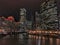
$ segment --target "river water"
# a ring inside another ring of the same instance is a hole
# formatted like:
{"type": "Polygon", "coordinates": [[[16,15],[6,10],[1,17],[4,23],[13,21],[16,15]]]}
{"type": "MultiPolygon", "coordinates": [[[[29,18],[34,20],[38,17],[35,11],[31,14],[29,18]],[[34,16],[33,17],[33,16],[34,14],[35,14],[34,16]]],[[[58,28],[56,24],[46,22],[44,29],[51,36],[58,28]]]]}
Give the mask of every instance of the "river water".
{"type": "Polygon", "coordinates": [[[27,39],[23,38],[22,39],[18,36],[9,36],[9,35],[5,37],[0,39],[0,45],[60,45],[60,39],[59,38],[51,37],[46,36],[48,37],[44,37],[40,36],[39,38],[35,38],[35,37],[27,39]]]}

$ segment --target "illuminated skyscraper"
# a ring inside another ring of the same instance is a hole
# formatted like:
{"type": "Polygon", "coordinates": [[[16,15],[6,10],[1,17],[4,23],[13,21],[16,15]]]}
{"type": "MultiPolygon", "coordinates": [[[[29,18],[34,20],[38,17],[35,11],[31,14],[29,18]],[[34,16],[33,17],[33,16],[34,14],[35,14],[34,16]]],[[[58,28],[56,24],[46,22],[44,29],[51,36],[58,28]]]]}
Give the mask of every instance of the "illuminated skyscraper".
{"type": "Polygon", "coordinates": [[[41,18],[40,23],[41,23],[40,27],[43,29],[52,29],[57,30],[58,28],[59,23],[58,25],[58,23],[59,19],[58,21],[58,16],[57,5],[56,0],[46,0],[42,2],[40,6],[40,20],[41,18]]]}
{"type": "Polygon", "coordinates": [[[40,16],[39,18],[40,14],[36,11],[35,13],[35,17],[36,29],[38,29],[39,31],[40,27],[40,16]]]}
{"type": "Polygon", "coordinates": [[[20,31],[23,31],[23,33],[26,29],[26,9],[25,8],[21,8],[20,11],[20,31]]]}
{"type": "Polygon", "coordinates": [[[21,8],[20,11],[20,22],[22,23],[26,21],[26,9],[25,8],[21,8]]]}

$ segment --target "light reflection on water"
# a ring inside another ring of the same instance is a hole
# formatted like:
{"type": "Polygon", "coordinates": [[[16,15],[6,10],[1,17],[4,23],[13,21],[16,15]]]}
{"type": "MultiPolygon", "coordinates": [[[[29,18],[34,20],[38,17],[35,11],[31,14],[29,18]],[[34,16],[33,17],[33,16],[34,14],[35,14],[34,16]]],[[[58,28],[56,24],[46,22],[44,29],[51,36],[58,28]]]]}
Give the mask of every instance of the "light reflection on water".
{"type": "Polygon", "coordinates": [[[51,37],[47,36],[48,37],[39,36],[41,37],[33,36],[29,38],[33,39],[32,38],[36,41],[36,43],[35,41],[36,45],[60,45],[60,39],[55,37],[51,37]]]}
{"type": "Polygon", "coordinates": [[[50,36],[44,37],[43,36],[37,37],[38,36],[29,37],[29,39],[22,39],[17,36],[14,37],[12,36],[13,37],[9,36],[6,38],[0,39],[0,45],[60,45],[60,39],[59,38],[49,37],[50,36]]]}

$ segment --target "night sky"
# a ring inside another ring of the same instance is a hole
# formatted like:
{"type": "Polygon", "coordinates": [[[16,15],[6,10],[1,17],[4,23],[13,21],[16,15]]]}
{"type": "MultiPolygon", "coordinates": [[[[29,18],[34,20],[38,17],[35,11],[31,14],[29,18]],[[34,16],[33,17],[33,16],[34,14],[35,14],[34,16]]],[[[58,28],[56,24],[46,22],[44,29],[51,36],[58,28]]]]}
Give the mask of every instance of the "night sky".
{"type": "Polygon", "coordinates": [[[37,10],[39,10],[40,2],[40,0],[0,0],[0,16],[4,16],[7,17],[11,15],[14,16],[16,21],[18,21],[19,17],[19,8],[26,8],[27,10],[27,15],[30,15],[27,17],[31,17],[29,16],[34,14],[32,13],[37,10]]]}

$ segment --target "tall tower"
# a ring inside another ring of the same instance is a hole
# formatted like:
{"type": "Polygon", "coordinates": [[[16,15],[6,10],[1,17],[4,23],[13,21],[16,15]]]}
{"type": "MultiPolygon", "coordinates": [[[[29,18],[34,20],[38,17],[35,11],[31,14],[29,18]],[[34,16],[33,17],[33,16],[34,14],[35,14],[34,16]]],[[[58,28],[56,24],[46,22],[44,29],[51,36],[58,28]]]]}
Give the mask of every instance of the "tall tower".
{"type": "Polygon", "coordinates": [[[22,23],[26,21],[26,9],[25,8],[21,8],[20,11],[20,23],[22,23]]]}
{"type": "Polygon", "coordinates": [[[20,11],[20,30],[21,32],[25,32],[26,30],[26,9],[25,8],[21,8],[20,11]]]}
{"type": "Polygon", "coordinates": [[[35,25],[37,30],[41,29],[40,28],[40,15],[36,10],[35,15],[35,22],[36,24],[35,25]]]}

